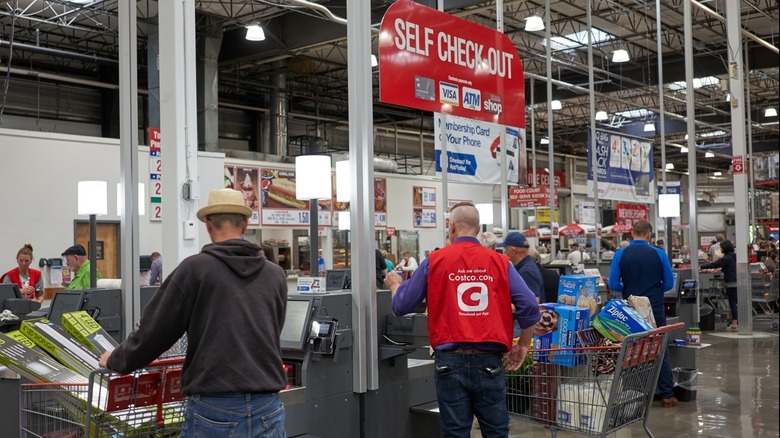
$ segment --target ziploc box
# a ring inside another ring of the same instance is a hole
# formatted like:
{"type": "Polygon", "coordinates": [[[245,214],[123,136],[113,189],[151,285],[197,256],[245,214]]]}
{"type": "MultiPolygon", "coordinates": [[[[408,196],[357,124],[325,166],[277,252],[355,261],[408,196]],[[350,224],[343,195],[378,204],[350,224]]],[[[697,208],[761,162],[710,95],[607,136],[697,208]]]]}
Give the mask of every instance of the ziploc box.
{"type": "Polygon", "coordinates": [[[48,320],[42,318],[23,321],[20,328],[21,332],[67,367],[86,377],[93,371],[99,368],[98,356],[86,347],[66,333],[64,329],[52,323],[48,320]]]}
{"type": "Polygon", "coordinates": [[[653,329],[649,322],[636,312],[625,300],[619,299],[611,299],[596,317],[593,318],[592,325],[601,334],[605,337],[613,341],[621,342],[627,336],[633,333],[648,331],[653,329]]]}
{"type": "MultiPolygon", "coordinates": [[[[580,346],[576,332],[587,329],[590,325],[588,309],[553,303],[546,303],[539,306],[542,316],[541,326],[549,332],[542,334],[535,334],[533,340],[533,350],[540,350],[566,348],[574,348],[580,346]]],[[[539,362],[550,363],[570,367],[578,365],[583,361],[583,357],[570,350],[565,351],[554,351],[539,353],[536,357],[539,362]]]]}
{"type": "Polygon", "coordinates": [[[113,351],[119,344],[85,311],[63,313],[62,322],[66,332],[75,338],[84,345],[95,352],[100,355],[108,351],[113,351]]]}
{"type": "Polygon", "coordinates": [[[597,305],[599,300],[598,292],[599,280],[599,276],[577,275],[564,275],[559,278],[558,303],[561,304],[590,309],[590,316],[595,315],[598,309],[597,305]]]}

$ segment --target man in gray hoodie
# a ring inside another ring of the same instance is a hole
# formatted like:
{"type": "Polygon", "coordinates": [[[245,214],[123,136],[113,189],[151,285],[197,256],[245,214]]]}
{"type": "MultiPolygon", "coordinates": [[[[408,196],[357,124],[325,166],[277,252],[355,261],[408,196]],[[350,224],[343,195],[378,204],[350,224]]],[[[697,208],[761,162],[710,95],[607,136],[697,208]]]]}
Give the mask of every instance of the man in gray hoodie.
{"type": "Polygon", "coordinates": [[[280,339],[287,303],[287,286],[284,270],[265,258],[262,248],[242,238],[252,211],[244,205],[241,192],[229,189],[211,191],[207,205],[198,211],[198,218],[204,222],[213,243],[204,246],[201,252],[182,261],[166,278],[147,306],[138,327],[115,351],[102,355],[100,365],[121,373],[128,373],[143,367],[157,358],[186,333],[187,349],[182,376],[182,389],[187,398],[181,437],[190,437],[196,432],[212,436],[227,436],[232,428],[236,436],[284,437],[285,411],[277,393],[288,383],[282,367],[280,339]]]}

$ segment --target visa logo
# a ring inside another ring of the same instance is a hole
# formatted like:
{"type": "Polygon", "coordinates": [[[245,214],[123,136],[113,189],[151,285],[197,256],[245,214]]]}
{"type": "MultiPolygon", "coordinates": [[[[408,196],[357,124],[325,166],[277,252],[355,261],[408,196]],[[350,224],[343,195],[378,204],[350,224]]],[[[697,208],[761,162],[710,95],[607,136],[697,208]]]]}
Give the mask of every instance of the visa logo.
{"type": "Polygon", "coordinates": [[[463,107],[470,110],[479,111],[481,110],[481,92],[478,90],[466,87],[463,87],[463,107]]]}
{"type": "Polygon", "coordinates": [[[444,82],[439,82],[439,91],[440,103],[449,104],[455,106],[459,106],[459,90],[458,85],[444,82]]]}

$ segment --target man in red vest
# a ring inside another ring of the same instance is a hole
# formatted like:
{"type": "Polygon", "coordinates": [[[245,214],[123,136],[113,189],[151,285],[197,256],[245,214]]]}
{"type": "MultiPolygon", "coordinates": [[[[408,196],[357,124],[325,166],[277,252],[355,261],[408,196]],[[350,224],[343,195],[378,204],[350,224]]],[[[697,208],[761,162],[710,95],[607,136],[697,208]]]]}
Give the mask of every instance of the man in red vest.
{"type": "Polygon", "coordinates": [[[534,293],[529,289],[505,255],[483,247],[476,237],[480,230],[479,213],[472,203],[459,203],[451,210],[449,228],[450,245],[432,253],[423,261],[410,279],[404,282],[396,272],[389,273],[384,281],[393,295],[392,305],[395,315],[402,315],[412,312],[426,297],[428,306],[428,328],[431,345],[435,351],[435,378],[443,437],[470,437],[473,415],[477,416],[483,437],[507,437],[509,431],[503,358],[509,371],[518,369],[526,356],[533,333],[533,327],[541,318],[534,293]],[[521,332],[518,342],[512,345],[513,318],[519,321],[521,332]]]}

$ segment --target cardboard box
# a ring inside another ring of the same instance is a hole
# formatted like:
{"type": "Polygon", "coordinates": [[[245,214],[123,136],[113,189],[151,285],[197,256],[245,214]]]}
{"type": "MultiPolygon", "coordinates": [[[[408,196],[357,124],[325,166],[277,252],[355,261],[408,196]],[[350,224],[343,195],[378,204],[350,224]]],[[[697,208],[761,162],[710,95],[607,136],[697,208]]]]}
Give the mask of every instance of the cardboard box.
{"type": "Polygon", "coordinates": [[[46,319],[41,318],[23,321],[20,328],[21,332],[67,367],[86,377],[93,371],[99,368],[98,358],[96,354],[66,333],[64,329],[52,323],[46,319]]]}
{"type": "Polygon", "coordinates": [[[9,337],[7,333],[0,333],[0,363],[32,381],[41,382],[54,382],[66,384],[87,384],[87,378],[74,372],[58,362],[43,351],[30,346],[28,342],[17,342],[18,336],[9,337]]]}
{"type": "Polygon", "coordinates": [[[576,306],[577,307],[590,309],[590,316],[594,315],[598,312],[599,297],[598,293],[599,281],[600,276],[576,275],[565,275],[560,277],[559,281],[558,298],[558,303],[564,305],[576,306]]]}
{"type": "Polygon", "coordinates": [[[633,333],[637,333],[651,330],[654,328],[624,300],[620,299],[611,299],[596,317],[593,318],[592,325],[602,335],[610,340],[620,342],[627,336],[633,333]]]}
{"type": "Polygon", "coordinates": [[[85,311],[78,311],[63,314],[62,321],[65,331],[91,350],[100,355],[107,351],[113,351],[119,344],[85,311]]]}
{"type": "MultiPolygon", "coordinates": [[[[549,331],[543,334],[539,331],[534,335],[533,350],[552,350],[562,348],[575,348],[581,345],[575,332],[587,329],[590,325],[588,309],[553,303],[540,304],[540,310],[543,315],[542,325],[546,327],[549,331]]],[[[569,367],[579,365],[584,359],[584,355],[578,354],[571,350],[555,352],[554,351],[539,353],[534,357],[540,362],[556,364],[569,367]]]]}

